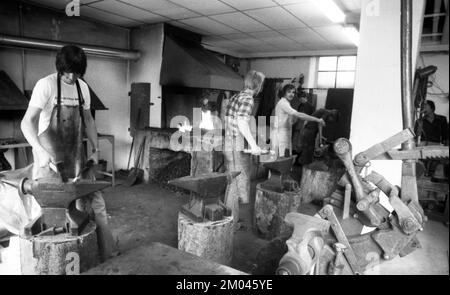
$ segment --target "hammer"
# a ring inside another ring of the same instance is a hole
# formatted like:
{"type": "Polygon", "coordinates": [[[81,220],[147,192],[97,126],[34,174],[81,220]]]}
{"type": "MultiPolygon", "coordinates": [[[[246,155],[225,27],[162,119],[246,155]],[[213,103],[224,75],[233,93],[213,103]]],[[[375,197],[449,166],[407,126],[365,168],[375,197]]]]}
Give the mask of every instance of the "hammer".
{"type": "Polygon", "coordinates": [[[334,149],[337,155],[341,160],[345,166],[350,177],[355,193],[357,201],[360,206],[356,207],[367,216],[369,220],[372,225],[377,227],[381,225],[384,219],[378,215],[372,207],[378,200],[376,197],[367,195],[364,190],[363,186],[356,171],[355,167],[352,160],[352,148],[351,144],[349,140],[344,138],[340,138],[334,142],[334,149]]]}

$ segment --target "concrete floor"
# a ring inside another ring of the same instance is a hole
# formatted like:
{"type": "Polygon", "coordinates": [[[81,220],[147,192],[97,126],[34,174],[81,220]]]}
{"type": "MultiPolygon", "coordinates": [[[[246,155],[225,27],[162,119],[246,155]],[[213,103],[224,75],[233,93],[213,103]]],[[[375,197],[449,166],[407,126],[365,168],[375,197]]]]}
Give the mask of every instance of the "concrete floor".
{"type": "MultiPolygon", "coordinates": [[[[188,196],[168,190],[156,184],[141,184],[128,188],[118,185],[114,188],[110,188],[105,191],[105,196],[109,217],[110,225],[118,239],[120,250],[124,252],[148,242],[159,242],[177,248],[177,216],[180,206],[188,201],[188,196]]],[[[449,234],[449,229],[441,223],[429,221],[424,231],[418,235],[423,248],[403,258],[397,257],[390,261],[386,261],[370,270],[365,274],[372,274],[395,275],[399,274],[410,275],[449,274],[449,260],[448,256],[449,234]]],[[[257,252],[268,242],[259,238],[252,232],[251,223],[252,209],[250,205],[243,205],[239,215],[244,227],[235,233],[235,240],[234,257],[230,266],[244,272],[251,273],[255,266],[257,252]]]]}

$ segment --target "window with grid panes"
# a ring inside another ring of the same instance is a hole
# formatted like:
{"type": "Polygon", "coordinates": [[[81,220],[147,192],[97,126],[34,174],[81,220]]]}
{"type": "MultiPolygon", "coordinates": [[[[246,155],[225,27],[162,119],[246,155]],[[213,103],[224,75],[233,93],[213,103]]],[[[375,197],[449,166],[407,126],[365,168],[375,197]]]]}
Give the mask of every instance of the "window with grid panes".
{"type": "Polygon", "coordinates": [[[320,57],[319,62],[317,82],[317,88],[353,88],[355,80],[356,60],[356,56],[328,56],[326,57],[320,57]]]}

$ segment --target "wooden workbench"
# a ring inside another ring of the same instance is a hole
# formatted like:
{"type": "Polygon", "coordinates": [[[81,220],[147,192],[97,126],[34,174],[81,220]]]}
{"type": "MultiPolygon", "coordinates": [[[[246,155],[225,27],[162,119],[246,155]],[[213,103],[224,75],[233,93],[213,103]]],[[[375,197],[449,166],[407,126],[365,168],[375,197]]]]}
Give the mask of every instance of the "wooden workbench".
{"type": "Polygon", "coordinates": [[[109,260],[102,264],[83,273],[83,275],[245,275],[247,274],[237,270],[191,254],[160,243],[155,242],[138,247],[109,260]]]}

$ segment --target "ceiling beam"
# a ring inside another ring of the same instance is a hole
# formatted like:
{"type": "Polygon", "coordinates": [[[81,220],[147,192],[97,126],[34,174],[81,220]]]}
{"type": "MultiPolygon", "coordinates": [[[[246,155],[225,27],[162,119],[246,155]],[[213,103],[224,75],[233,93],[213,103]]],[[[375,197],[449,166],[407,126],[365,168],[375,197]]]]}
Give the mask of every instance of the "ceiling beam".
{"type": "Polygon", "coordinates": [[[449,44],[432,44],[426,45],[422,44],[420,51],[421,53],[432,52],[449,52],[449,44]]]}
{"type": "Polygon", "coordinates": [[[217,52],[233,56],[239,58],[266,58],[289,57],[309,57],[318,56],[355,55],[357,54],[357,49],[343,49],[321,50],[295,51],[279,51],[275,52],[251,53],[241,53],[207,45],[203,45],[206,49],[217,52]]]}

